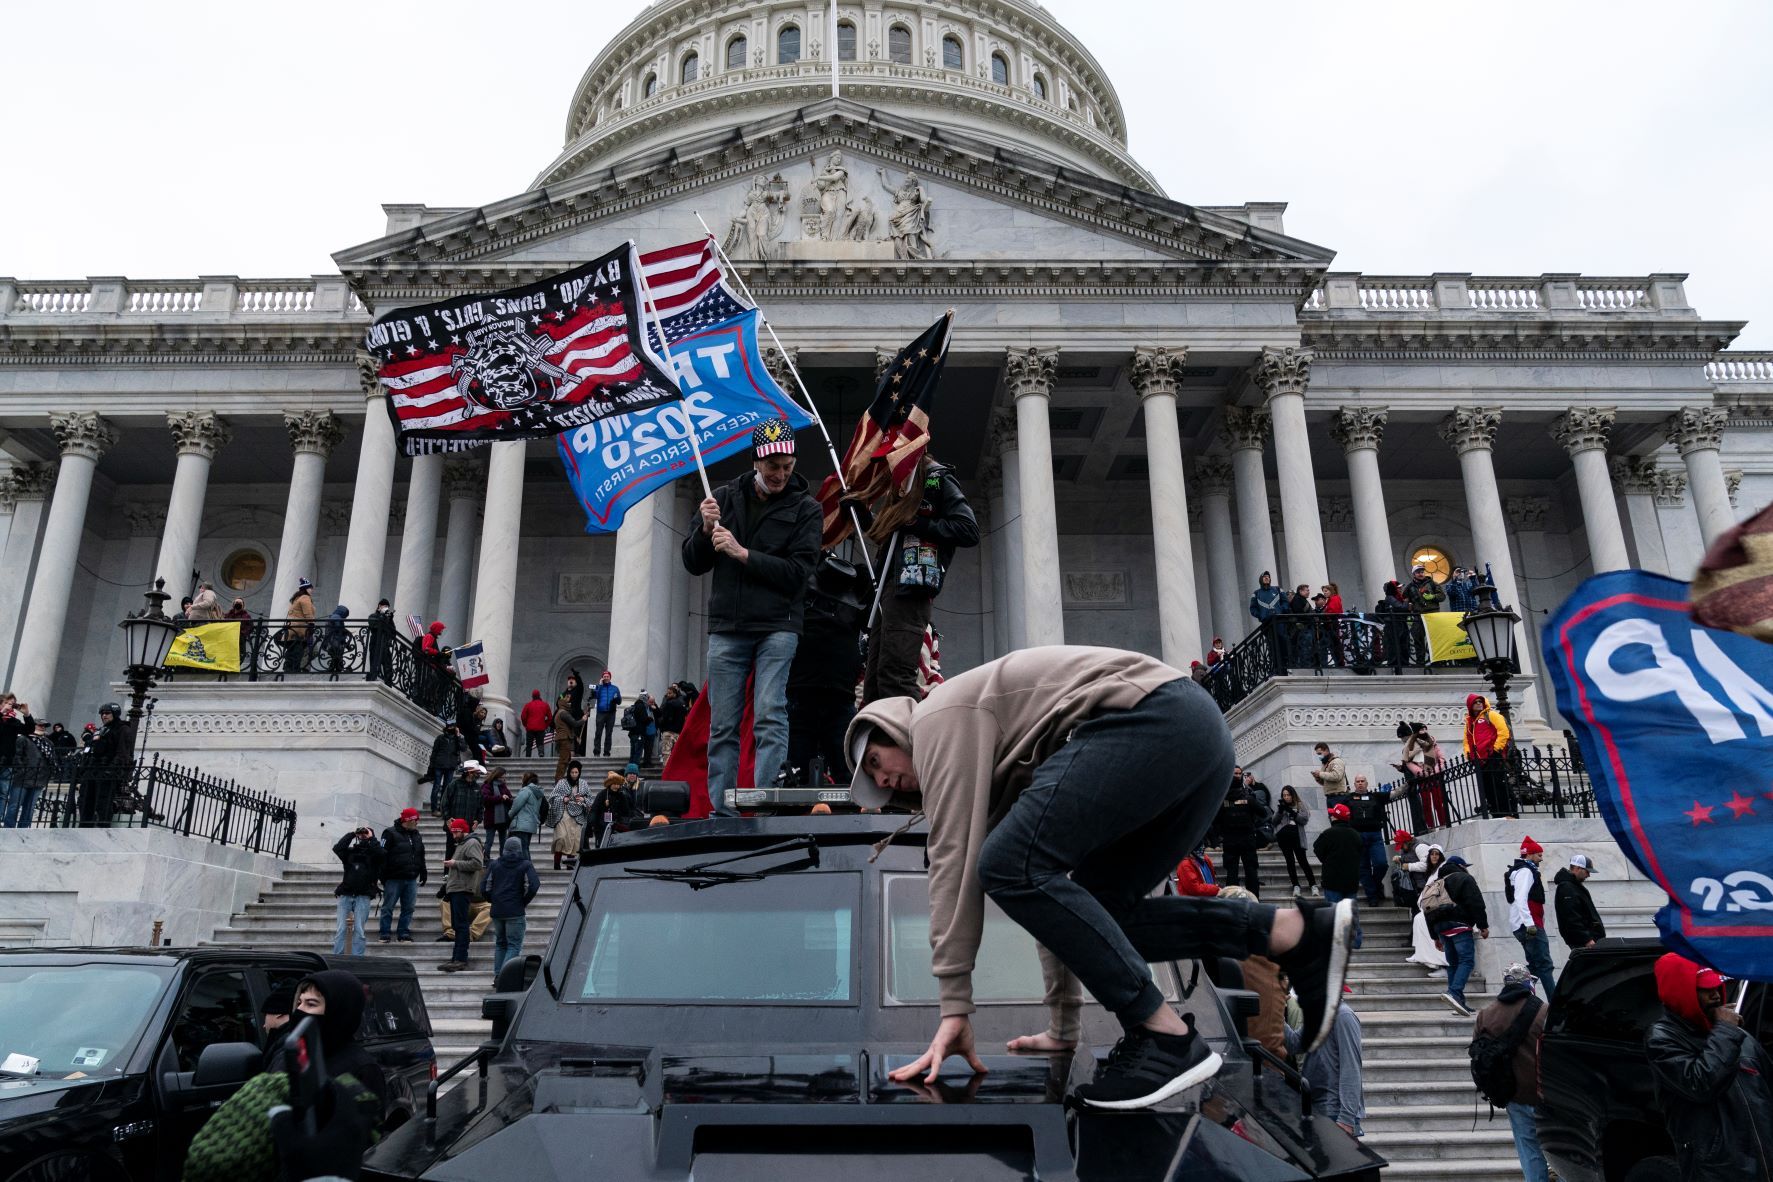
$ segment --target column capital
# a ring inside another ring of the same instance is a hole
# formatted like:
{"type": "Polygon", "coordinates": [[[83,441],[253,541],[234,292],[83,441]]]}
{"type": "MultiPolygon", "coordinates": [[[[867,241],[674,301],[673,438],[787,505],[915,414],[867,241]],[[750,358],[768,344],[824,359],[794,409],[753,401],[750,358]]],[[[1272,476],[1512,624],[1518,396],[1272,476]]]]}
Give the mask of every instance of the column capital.
{"type": "Polygon", "coordinates": [[[876,348],[874,352],[874,377],[877,388],[888,368],[893,364],[897,356],[897,351],[876,348]]]}
{"type": "Polygon", "coordinates": [[[168,427],[174,438],[178,454],[195,454],[212,461],[217,452],[232,439],[231,426],[214,412],[187,411],[171,413],[167,416],[168,427]]]}
{"type": "Polygon", "coordinates": [[[1696,450],[1721,448],[1723,430],[1728,420],[1728,413],[1725,409],[1712,407],[1687,407],[1677,412],[1664,422],[1663,431],[1668,441],[1675,446],[1683,457],[1696,450]]]}
{"type": "Polygon", "coordinates": [[[1609,467],[1612,477],[1620,492],[1629,495],[1654,495],[1657,489],[1656,472],[1656,462],[1654,456],[1614,456],[1609,459],[1609,467]]]}
{"type": "Polygon", "coordinates": [[[163,532],[166,519],[166,508],[135,503],[124,506],[123,514],[130,527],[130,536],[135,537],[159,537],[163,532]]]}
{"type": "Polygon", "coordinates": [[[330,411],[305,410],[284,412],[283,416],[294,453],[313,453],[325,458],[344,437],[344,424],[330,411]]]}
{"type": "Polygon", "coordinates": [[[1256,379],[1268,399],[1290,394],[1303,395],[1309,382],[1310,366],[1315,353],[1309,349],[1266,346],[1256,369],[1256,379]]]}
{"type": "Polygon", "coordinates": [[[1616,407],[1572,407],[1550,425],[1550,435],[1572,456],[1591,450],[1606,451],[1611,431],[1616,418],[1616,407]]]}
{"type": "Polygon", "coordinates": [[[384,392],[379,379],[381,361],[367,351],[357,350],[354,355],[360,386],[365,397],[371,400],[380,397],[384,392]]]}
{"type": "Polygon", "coordinates": [[[1232,451],[1248,449],[1263,450],[1271,428],[1271,415],[1267,409],[1226,406],[1221,435],[1232,451]]]}
{"type": "Polygon", "coordinates": [[[1550,505],[1550,498],[1543,496],[1517,496],[1506,498],[1505,505],[1508,520],[1521,529],[1536,531],[1543,530],[1550,505]]]}
{"type": "Polygon", "coordinates": [[[118,441],[117,431],[110,423],[95,412],[70,412],[50,415],[50,426],[57,439],[62,456],[81,455],[95,462],[118,441]]]}
{"type": "Polygon", "coordinates": [[[1028,396],[1050,397],[1052,387],[1056,377],[1058,348],[1011,348],[1005,352],[1005,379],[1013,398],[1018,399],[1028,396]]]}
{"type": "Polygon", "coordinates": [[[1233,467],[1228,457],[1210,454],[1199,457],[1193,465],[1201,497],[1219,496],[1230,497],[1233,485],[1233,467]]]}
{"type": "Polygon", "coordinates": [[[1474,450],[1491,450],[1500,423],[1501,407],[1457,407],[1442,421],[1438,434],[1461,455],[1474,450]]]}
{"type": "Polygon", "coordinates": [[[999,457],[1019,450],[1018,428],[1015,413],[1011,410],[999,408],[991,412],[988,428],[989,447],[992,454],[999,457]]]}
{"type": "Polygon", "coordinates": [[[1657,506],[1674,508],[1685,505],[1685,493],[1688,481],[1686,472],[1673,469],[1655,471],[1656,500],[1657,506]]]}
{"type": "Polygon", "coordinates": [[[442,481],[447,501],[478,500],[484,491],[486,482],[485,468],[475,460],[459,458],[448,460],[443,464],[442,481]]]}
{"type": "Polygon", "coordinates": [[[791,393],[797,389],[790,362],[797,363],[798,349],[784,350],[771,345],[763,349],[763,361],[765,369],[783,390],[791,393]]]}
{"type": "Polygon", "coordinates": [[[1181,384],[1183,367],[1186,357],[1186,349],[1161,346],[1141,346],[1134,350],[1130,374],[1131,385],[1141,398],[1164,395],[1174,396],[1181,384]]]}
{"type": "Polygon", "coordinates": [[[40,463],[17,464],[4,478],[0,478],[0,503],[12,510],[18,501],[25,500],[47,501],[55,485],[57,469],[52,465],[40,463]]]}
{"type": "Polygon", "coordinates": [[[1331,436],[1347,453],[1359,450],[1378,450],[1388,421],[1388,409],[1383,407],[1357,406],[1342,406],[1337,409],[1331,425],[1331,436]]]}
{"type": "Polygon", "coordinates": [[[1724,472],[1726,487],[1730,503],[1733,508],[1739,507],[1738,502],[1738,496],[1744,477],[1744,472],[1739,469],[1731,469],[1724,472]]]}

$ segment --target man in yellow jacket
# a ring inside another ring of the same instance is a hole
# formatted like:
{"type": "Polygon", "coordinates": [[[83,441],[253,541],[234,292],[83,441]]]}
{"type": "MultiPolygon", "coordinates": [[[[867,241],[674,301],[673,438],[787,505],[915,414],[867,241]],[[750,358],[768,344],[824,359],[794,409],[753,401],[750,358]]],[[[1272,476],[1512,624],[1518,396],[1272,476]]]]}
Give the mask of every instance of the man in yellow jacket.
{"type": "Polygon", "coordinates": [[[1466,703],[1467,713],[1464,724],[1463,750],[1467,759],[1477,764],[1482,795],[1481,808],[1483,817],[1513,817],[1518,811],[1507,779],[1507,756],[1511,733],[1507,722],[1501,713],[1491,708],[1485,696],[1475,693],[1468,696],[1466,703]]]}
{"type": "Polygon", "coordinates": [[[1184,857],[1200,844],[1223,799],[1234,758],[1230,733],[1212,698],[1186,674],[1143,654],[1105,648],[1053,646],[1018,651],[948,680],[922,699],[887,697],[866,705],[849,726],[845,747],[855,767],[851,800],[864,808],[918,804],[927,820],[932,971],[939,985],[941,1021],[926,1053],[892,1075],[934,1082],[945,1058],[956,1053],[983,1072],[975,1051],[971,978],[983,931],[986,895],[1039,942],[1051,1022],[1046,1032],[1012,1040],[1011,1051],[1058,1053],[1078,1045],[1082,986],[1119,1019],[1126,1033],[1077,1098],[1093,1107],[1142,1109],[1213,1077],[1222,1061],[1167,1003],[1152,979],[1148,963],[1202,957],[1269,957],[1292,977],[1305,1012],[1304,1045],[1312,1051],[1328,1036],[1341,998],[1353,933],[1354,903],[1304,900],[1282,909],[1247,900],[1150,895],[1184,857]]]}

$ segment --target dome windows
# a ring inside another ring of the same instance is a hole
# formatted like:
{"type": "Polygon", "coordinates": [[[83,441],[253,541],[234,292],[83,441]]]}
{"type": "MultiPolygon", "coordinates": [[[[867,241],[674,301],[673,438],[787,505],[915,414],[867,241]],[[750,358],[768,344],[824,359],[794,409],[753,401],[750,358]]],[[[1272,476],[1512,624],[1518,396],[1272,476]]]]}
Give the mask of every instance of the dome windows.
{"type": "Polygon", "coordinates": [[[1036,97],[1045,102],[1049,96],[1048,87],[1045,78],[1037,72],[1032,79],[1032,89],[1036,97]]]}
{"type": "Polygon", "coordinates": [[[696,81],[699,75],[699,54],[693,50],[683,56],[680,68],[680,81],[685,84],[696,81]]]}
{"type": "Polygon", "coordinates": [[[727,42],[725,56],[725,68],[729,70],[742,69],[746,66],[748,58],[748,39],[742,34],[734,37],[727,42]]]}
{"type": "Polygon", "coordinates": [[[782,65],[793,64],[801,59],[801,32],[798,26],[788,25],[779,30],[777,37],[777,62],[782,65]]]}
{"type": "Polygon", "coordinates": [[[942,42],[942,64],[945,69],[958,70],[964,70],[964,47],[960,39],[952,33],[943,37],[942,42]]]}
{"type": "Polygon", "coordinates": [[[657,92],[659,88],[659,82],[658,77],[655,73],[650,73],[646,76],[643,86],[643,97],[649,99],[653,97],[657,92]]]}
{"type": "Polygon", "coordinates": [[[856,26],[850,21],[841,21],[838,26],[837,38],[838,46],[838,57],[840,61],[857,61],[857,45],[856,26]]]}
{"type": "Polygon", "coordinates": [[[991,80],[996,84],[1005,86],[1009,85],[1010,78],[1009,61],[1002,53],[992,53],[990,60],[990,72],[991,80]]]}
{"type": "Polygon", "coordinates": [[[895,24],[888,29],[888,60],[895,64],[908,65],[912,63],[912,37],[910,29],[903,25],[895,24]]]}

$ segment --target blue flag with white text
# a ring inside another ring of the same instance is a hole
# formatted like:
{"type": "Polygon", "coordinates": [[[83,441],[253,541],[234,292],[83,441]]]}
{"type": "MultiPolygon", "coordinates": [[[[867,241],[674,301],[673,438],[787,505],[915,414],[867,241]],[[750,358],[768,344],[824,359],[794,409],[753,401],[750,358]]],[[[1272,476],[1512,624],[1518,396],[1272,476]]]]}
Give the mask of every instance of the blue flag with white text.
{"type": "Polygon", "coordinates": [[[1773,789],[1773,644],[1695,624],[1689,613],[1687,584],[1641,571],[1617,571],[1590,578],[1560,607],[1545,627],[1542,643],[1561,711],[1575,729],[1601,812],[1613,836],[1633,863],[1669,896],[1655,918],[1665,946],[1734,978],[1773,979],[1773,789]]]}
{"type": "Polygon", "coordinates": [[[693,423],[704,461],[710,464],[748,448],[754,426],[769,418],[783,418],[797,429],[811,425],[813,419],[786,394],[765,369],[757,340],[758,311],[750,311],[671,339],[671,357],[683,396],[681,401],[631,414],[609,418],[557,436],[557,446],[576,496],[587,514],[587,533],[610,533],[619,527],[627,511],[659,487],[696,472],[688,435],[693,423]]]}

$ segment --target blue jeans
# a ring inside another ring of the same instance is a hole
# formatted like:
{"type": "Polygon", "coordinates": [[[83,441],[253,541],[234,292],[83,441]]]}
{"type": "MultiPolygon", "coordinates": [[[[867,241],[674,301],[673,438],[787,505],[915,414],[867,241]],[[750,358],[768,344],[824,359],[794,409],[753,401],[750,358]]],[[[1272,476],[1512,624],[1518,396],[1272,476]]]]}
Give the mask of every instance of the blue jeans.
{"type": "Polygon", "coordinates": [[[1131,709],[1105,711],[1077,725],[1069,741],[1034,770],[1032,780],[980,847],[977,867],[982,887],[1004,912],[1071,969],[1083,985],[1130,1030],[1150,1018],[1164,1002],[1147,966],[1153,962],[1267,954],[1275,908],[1246,900],[1150,895],[1201,840],[1218,812],[1234,757],[1229,731],[1210,695],[1186,678],[1163,685],[1131,709]],[[1190,753],[1185,765],[1175,759],[1179,744],[1190,753]]]}
{"type": "Polygon", "coordinates": [[[471,937],[472,893],[464,891],[448,893],[451,918],[451,927],[455,934],[451,960],[464,965],[468,963],[469,942],[471,937]]]}
{"type": "MultiPolygon", "coordinates": [[[[1333,905],[1345,899],[1354,897],[1350,894],[1346,894],[1324,888],[1323,895],[1325,901],[1333,905]]],[[[1356,949],[1362,948],[1363,936],[1359,923],[1359,910],[1357,905],[1356,912],[1356,919],[1353,946],[1356,949]]]]}
{"type": "Polygon", "coordinates": [[[394,910],[398,903],[400,913],[397,935],[402,940],[411,939],[411,919],[416,903],[418,883],[416,879],[385,880],[380,920],[379,934],[382,939],[389,939],[394,910]]]}
{"type": "Polygon", "coordinates": [[[41,785],[30,786],[30,777],[16,777],[11,767],[0,768],[0,828],[29,828],[32,824],[35,802],[41,791],[41,785]]]}
{"type": "Polygon", "coordinates": [[[493,972],[495,980],[504,964],[519,957],[523,945],[527,923],[526,917],[521,915],[513,918],[493,918],[492,923],[494,941],[493,972]]]}
{"type": "Polygon", "coordinates": [[[1461,934],[1441,936],[1442,948],[1448,962],[1448,992],[1463,1003],[1465,999],[1464,989],[1475,967],[1475,950],[1473,933],[1469,929],[1461,934]]]}
{"type": "Polygon", "coordinates": [[[438,814],[441,810],[443,793],[451,777],[451,769],[440,769],[433,773],[432,782],[432,787],[429,804],[431,812],[438,814]]]}
{"type": "Polygon", "coordinates": [[[1361,869],[1361,884],[1369,904],[1380,904],[1384,898],[1384,887],[1389,870],[1389,862],[1386,852],[1383,832],[1360,832],[1363,854],[1361,869]]]}
{"type": "Polygon", "coordinates": [[[1506,1106],[1518,1158],[1527,1182],[1549,1182],[1549,1167],[1540,1146],[1536,1125],[1537,1110],[1535,1106],[1519,1103],[1511,1103],[1506,1106]]]}
{"type": "Polygon", "coordinates": [[[332,950],[335,955],[344,954],[347,929],[347,916],[355,914],[355,922],[351,943],[351,955],[362,956],[366,950],[367,926],[372,896],[362,895],[339,896],[336,901],[336,932],[332,950]]]}
{"type": "Polygon", "coordinates": [[[739,816],[737,808],[727,804],[727,790],[736,789],[740,750],[739,731],[743,713],[746,679],[753,678],[753,730],[756,750],[754,785],[772,786],[787,755],[787,679],[800,637],[786,631],[763,634],[710,633],[708,649],[708,692],[710,696],[710,735],[708,743],[708,788],[716,815],[739,816]]]}
{"type": "Polygon", "coordinates": [[[1545,997],[1549,999],[1555,992],[1554,967],[1550,952],[1548,935],[1543,927],[1538,927],[1536,936],[1529,938],[1523,934],[1523,929],[1516,929],[1514,935],[1523,948],[1526,963],[1540,983],[1545,997]]]}

